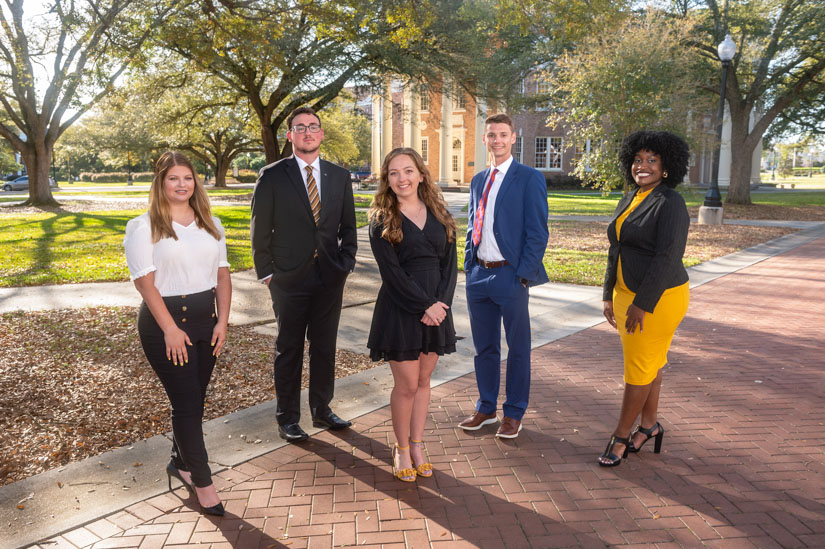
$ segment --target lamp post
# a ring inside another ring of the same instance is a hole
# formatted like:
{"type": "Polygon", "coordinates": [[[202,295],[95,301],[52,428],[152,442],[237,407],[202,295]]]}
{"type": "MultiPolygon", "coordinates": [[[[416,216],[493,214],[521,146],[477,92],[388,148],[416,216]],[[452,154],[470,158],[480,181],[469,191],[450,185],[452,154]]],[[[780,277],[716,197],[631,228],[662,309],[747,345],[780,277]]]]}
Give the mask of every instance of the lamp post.
{"type": "Polygon", "coordinates": [[[771,181],[775,181],[776,158],[776,150],[775,146],[772,150],[772,154],[771,173],[771,181]]]}
{"type": "Polygon", "coordinates": [[[726,84],[728,67],[736,52],[736,46],[728,33],[718,46],[717,51],[722,64],[719,109],[717,115],[717,141],[714,152],[712,167],[712,177],[710,186],[705,196],[703,205],[699,212],[699,224],[721,224],[723,215],[722,205],[718,182],[724,114],[726,95],[726,84]]]}
{"type": "Polygon", "coordinates": [[[813,169],[813,157],[814,149],[813,145],[809,145],[809,172],[808,177],[812,179],[813,169]]]}

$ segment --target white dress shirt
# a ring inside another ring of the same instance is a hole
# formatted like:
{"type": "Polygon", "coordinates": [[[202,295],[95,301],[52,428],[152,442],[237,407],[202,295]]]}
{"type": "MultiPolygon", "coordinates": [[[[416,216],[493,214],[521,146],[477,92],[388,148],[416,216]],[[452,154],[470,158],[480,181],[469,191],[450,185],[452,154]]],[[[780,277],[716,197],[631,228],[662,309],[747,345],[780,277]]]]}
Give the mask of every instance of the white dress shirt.
{"type": "MultiPolygon", "coordinates": [[[[495,238],[494,231],[494,218],[496,198],[501,188],[502,183],[513,160],[512,155],[508,159],[498,166],[493,166],[488,174],[492,173],[492,169],[498,169],[497,173],[488,195],[483,221],[481,235],[481,239],[477,251],[476,256],[483,261],[501,261],[505,259],[501,253],[495,238]]],[[[481,191],[483,193],[489,180],[489,176],[484,182],[481,191]]],[[[481,196],[478,200],[480,204],[481,196]]]]}
{"type": "Polygon", "coordinates": [[[315,179],[319,197],[321,196],[321,183],[320,160],[317,156],[314,161],[310,164],[307,163],[302,159],[296,155],[294,157],[298,164],[300,173],[309,197],[309,191],[307,187],[307,177],[306,166],[311,165],[315,179]]]}
{"type": "Polygon", "coordinates": [[[221,236],[220,240],[216,240],[212,235],[197,226],[196,220],[187,226],[172,222],[177,239],[166,237],[153,244],[149,216],[148,212],[128,222],[123,243],[130,275],[132,281],[155,271],[154,284],[162,297],[192,294],[208,290],[217,287],[217,275],[219,267],[229,267],[224,230],[218,218],[213,216],[212,218],[221,236]]]}

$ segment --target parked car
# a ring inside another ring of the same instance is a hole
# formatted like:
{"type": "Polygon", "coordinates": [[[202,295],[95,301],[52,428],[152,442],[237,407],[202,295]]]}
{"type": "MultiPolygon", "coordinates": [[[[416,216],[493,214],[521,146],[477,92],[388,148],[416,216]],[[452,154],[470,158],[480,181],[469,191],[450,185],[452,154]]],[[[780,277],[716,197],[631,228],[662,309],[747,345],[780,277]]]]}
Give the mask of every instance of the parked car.
{"type": "MultiPolygon", "coordinates": [[[[17,177],[17,178],[9,182],[4,183],[2,187],[4,191],[8,191],[29,190],[29,177],[26,175],[17,177]]],[[[58,187],[54,179],[50,177],[49,180],[49,186],[53,188],[58,187]]]]}
{"type": "Polygon", "coordinates": [[[369,178],[371,176],[371,172],[367,170],[368,171],[351,171],[351,182],[359,182],[369,178]]]}

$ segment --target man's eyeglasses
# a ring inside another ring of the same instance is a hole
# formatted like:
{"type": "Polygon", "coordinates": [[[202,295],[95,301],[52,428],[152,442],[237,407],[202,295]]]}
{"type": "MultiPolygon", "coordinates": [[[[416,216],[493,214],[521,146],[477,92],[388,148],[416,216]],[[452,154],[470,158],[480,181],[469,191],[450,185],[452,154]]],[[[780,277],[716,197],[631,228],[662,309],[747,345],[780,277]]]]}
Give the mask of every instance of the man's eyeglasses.
{"type": "Polygon", "coordinates": [[[298,134],[302,134],[308,131],[311,133],[318,133],[321,129],[321,124],[313,124],[307,125],[299,124],[292,127],[292,132],[298,134]]]}

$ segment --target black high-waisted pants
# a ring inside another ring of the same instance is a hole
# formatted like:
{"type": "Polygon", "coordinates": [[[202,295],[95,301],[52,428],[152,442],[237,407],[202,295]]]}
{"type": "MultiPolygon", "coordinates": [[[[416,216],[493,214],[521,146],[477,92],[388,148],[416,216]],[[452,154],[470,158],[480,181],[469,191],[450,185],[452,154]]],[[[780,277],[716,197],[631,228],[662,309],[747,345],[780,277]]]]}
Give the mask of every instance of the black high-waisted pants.
{"type": "Polygon", "coordinates": [[[171,403],[173,436],[172,459],[178,469],[191,472],[192,483],[199,488],[213,484],[203,437],[202,423],[205,395],[216,360],[211,343],[212,332],[217,321],[215,311],[215,289],[199,293],[162,298],[177,326],[187,333],[193,346],[187,346],[188,363],[176,366],[166,356],[164,335],[145,303],[141,305],[138,317],[138,329],[142,347],[149,362],[162,383],[171,403]]]}

